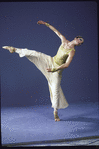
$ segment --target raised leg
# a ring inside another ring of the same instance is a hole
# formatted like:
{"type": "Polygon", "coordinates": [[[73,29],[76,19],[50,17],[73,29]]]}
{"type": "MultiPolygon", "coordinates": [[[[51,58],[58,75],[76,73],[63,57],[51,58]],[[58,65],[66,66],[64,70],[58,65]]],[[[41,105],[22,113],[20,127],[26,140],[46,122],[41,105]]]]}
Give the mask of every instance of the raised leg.
{"type": "Polygon", "coordinates": [[[14,52],[18,53],[20,57],[24,57],[25,56],[33,63],[34,63],[37,68],[43,73],[47,80],[48,81],[51,83],[50,90],[52,102],[52,106],[54,109],[54,117],[55,121],[60,121],[59,117],[58,116],[57,107],[59,106],[59,101],[60,97],[59,94],[59,90],[61,79],[59,78],[57,73],[53,74],[55,73],[51,73],[47,72],[46,68],[52,68],[53,66],[53,61],[51,57],[47,55],[40,52],[34,51],[35,50],[21,49],[9,46],[3,46],[5,47],[1,47],[10,51],[10,53],[14,53],[14,52]],[[55,106],[56,108],[54,108],[55,106]]]}
{"type": "Polygon", "coordinates": [[[15,47],[7,46],[3,46],[2,48],[9,50],[10,53],[14,53],[16,50],[16,48],[15,47]]]}

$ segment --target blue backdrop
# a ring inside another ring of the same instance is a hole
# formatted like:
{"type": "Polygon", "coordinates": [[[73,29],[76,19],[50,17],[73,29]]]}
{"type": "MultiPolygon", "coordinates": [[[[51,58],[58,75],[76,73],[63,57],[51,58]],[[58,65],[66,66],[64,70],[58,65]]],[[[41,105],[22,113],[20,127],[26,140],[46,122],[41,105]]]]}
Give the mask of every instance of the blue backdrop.
{"type": "Polygon", "coordinates": [[[40,20],[47,21],[62,33],[68,40],[72,40],[78,35],[82,35],[85,41],[83,45],[75,48],[76,49],[76,53],[72,62],[68,68],[63,71],[62,83],[61,83],[63,91],[69,104],[71,103],[90,102],[98,102],[98,51],[97,18],[97,3],[93,1],[88,1],[86,2],[4,2],[0,3],[0,47],[1,53],[0,58],[1,62],[1,106],[22,106],[44,105],[51,104],[50,101],[49,92],[48,88],[47,81],[40,71],[25,57],[21,58],[16,53],[12,54],[8,51],[2,48],[2,46],[13,46],[19,48],[27,48],[33,50],[39,51],[52,56],[56,54],[57,50],[61,43],[60,39],[58,37],[55,33],[45,26],[41,25],[37,25],[37,21],[40,20]]]}

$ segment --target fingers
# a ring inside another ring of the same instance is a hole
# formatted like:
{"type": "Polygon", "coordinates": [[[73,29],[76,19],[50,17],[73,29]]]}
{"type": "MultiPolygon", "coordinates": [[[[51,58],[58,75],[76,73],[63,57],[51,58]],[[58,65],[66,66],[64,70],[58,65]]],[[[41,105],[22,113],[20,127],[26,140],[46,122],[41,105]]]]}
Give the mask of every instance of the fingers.
{"type": "Polygon", "coordinates": [[[40,25],[41,24],[45,24],[45,22],[41,20],[40,20],[36,23],[40,25]]]}
{"type": "Polygon", "coordinates": [[[49,69],[46,70],[49,72],[49,69]]]}
{"type": "Polygon", "coordinates": [[[36,23],[40,25],[39,21],[36,23]]]}
{"type": "Polygon", "coordinates": [[[45,69],[49,72],[49,68],[45,69]]]}
{"type": "Polygon", "coordinates": [[[42,21],[40,20],[36,23],[40,25],[42,21]]]}
{"type": "Polygon", "coordinates": [[[48,73],[49,72],[53,72],[51,70],[51,68],[47,68],[48,73]]]}

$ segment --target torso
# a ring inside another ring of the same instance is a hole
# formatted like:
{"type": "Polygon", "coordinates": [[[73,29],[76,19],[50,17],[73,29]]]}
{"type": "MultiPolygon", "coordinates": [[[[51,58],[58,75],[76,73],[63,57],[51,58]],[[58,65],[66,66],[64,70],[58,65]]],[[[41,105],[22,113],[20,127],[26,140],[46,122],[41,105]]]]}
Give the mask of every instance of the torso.
{"type": "Polygon", "coordinates": [[[67,43],[62,43],[59,48],[57,53],[54,57],[55,64],[56,63],[59,65],[61,65],[66,62],[67,59],[69,55],[70,51],[74,50],[75,51],[74,47],[71,47],[68,45],[69,41],[65,42],[67,43]]]}

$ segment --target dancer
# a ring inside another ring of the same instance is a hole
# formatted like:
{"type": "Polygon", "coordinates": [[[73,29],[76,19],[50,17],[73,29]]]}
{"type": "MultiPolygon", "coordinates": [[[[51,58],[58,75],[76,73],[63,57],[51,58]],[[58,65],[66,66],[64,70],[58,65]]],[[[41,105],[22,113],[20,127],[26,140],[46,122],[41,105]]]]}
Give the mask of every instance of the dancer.
{"type": "Polygon", "coordinates": [[[77,46],[81,45],[84,41],[84,39],[80,36],[75,37],[74,40],[70,41],[69,41],[55,28],[51,25],[41,20],[37,22],[38,25],[42,24],[48,27],[57,34],[57,35],[61,40],[61,44],[56,55],[53,57],[50,56],[40,52],[34,51],[36,50],[22,49],[9,46],[3,46],[2,48],[9,50],[11,54],[12,53],[15,52],[19,54],[20,57],[26,57],[42,72],[46,79],[47,79],[50,93],[50,95],[52,106],[54,109],[54,117],[55,121],[60,121],[60,119],[58,115],[58,109],[62,109],[68,107],[68,102],[67,102],[60,85],[62,77],[62,71],[66,68],[68,68],[75,54],[75,50],[74,47],[77,46]]]}

